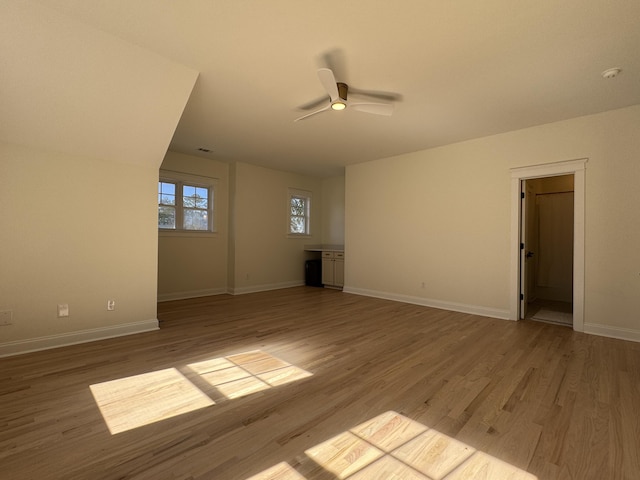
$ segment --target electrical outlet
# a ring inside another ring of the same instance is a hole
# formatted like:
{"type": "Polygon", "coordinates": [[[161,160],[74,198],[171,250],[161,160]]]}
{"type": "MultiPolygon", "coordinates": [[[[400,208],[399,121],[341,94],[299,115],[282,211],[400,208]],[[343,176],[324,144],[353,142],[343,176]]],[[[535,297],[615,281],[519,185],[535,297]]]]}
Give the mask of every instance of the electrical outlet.
{"type": "Polygon", "coordinates": [[[69,315],[69,305],[67,304],[58,304],[58,316],[59,318],[64,317],[68,317],[69,315]]]}
{"type": "Polygon", "coordinates": [[[115,300],[108,300],[107,303],[107,309],[108,311],[112,311],[115,310],[115,300]]]}
{"type": "Polygon", "coordinates": [[[11,309],[6,311],[0,311],[0,326],[5,326],[12,325],[12,313],[11,309]]]}

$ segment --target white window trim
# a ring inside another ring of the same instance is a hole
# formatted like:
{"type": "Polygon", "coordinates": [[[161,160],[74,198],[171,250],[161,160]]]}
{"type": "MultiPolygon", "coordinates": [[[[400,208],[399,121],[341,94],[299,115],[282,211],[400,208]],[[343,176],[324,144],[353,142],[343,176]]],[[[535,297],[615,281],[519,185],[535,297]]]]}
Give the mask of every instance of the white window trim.
{"type": "MultiPolygon", "coordinates": [[[[171,229],[164,229],[158,228],[159,236],[166,237],[178,236],[181,237],[196,237],[217,236],[217,206],[218,202],[217,195],[219,179],[212,177],[193,175],[175,171],[160,169],[158,182],[163,182],[176,183],[180,185],[180,195],[182,194],[182,190],[181,186],[186,185],[207,188],[210,196],[209,201],[209,215],[211,219],[208,230],[189,230],[181,228],[171,229]]],[[[178,219],[182,222],[182,212],[176,212],[176,225],[178,225],[178,219]]],[[[178,192],[176,192],[176,202],[178,196],[178,192]]]]}
{"type": "Polygon", "coordinates": [[[286,233],[289,238],[306,238],[312,236],[311,230],[312,224],[311,225],[312,199],[312,192],[305,190],[293,188],[289,187],[287,194],[287,200],[286,233]],[[291,198],[295,196],[308,199],[306,217],[305,215],[306,223],[306,233],[292,233],[290,224],[291,218],[291,198]]]}

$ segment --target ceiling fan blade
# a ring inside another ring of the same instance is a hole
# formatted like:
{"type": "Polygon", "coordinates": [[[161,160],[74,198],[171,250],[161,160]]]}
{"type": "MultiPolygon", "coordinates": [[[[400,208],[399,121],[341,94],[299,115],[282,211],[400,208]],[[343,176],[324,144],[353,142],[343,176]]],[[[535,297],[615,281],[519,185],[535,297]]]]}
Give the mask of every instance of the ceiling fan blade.
{"type": "Polygon", "coordinates": [[[335,77],[331,69],[325,68],[320,68],[318,71],[318,76],[323,86],[330,97],[332,102],[339,98],[337,83],[335,77]]]}
{"type": "Polygon", "coordinates": [[[307,114],[294,120],[294,122],[297,122],[304,119],[330,109],[330,105],[327,105],[327,106],[321,109],[307,114]]]}
{"type": "Polygon", "coordinates": [[[392,115],[394,107],[393,104],[369,103],[351,103],[348,107],[352,107],[357,110],[362,112],[380,115],[384,115],[388,116],[392,115]]]}

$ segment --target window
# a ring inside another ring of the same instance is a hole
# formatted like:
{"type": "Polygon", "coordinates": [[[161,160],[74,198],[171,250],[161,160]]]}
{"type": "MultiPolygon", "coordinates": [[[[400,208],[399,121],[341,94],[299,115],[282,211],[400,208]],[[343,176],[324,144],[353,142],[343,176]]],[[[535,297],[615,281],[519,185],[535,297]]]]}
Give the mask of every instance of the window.
{"type": "Polygon", "coordinates": [[[158,227],[160,231],[193,231],[210,232],[214,231],[213,214],[213,185],[187,180],[168,178],[161,178],[158,184],[158,227]]]}
{"type": "Polygon", "coordinates": [[[158,191],[159,215],[158,225],[160,229],[175,229],[176,225],[176,200],[175,195],[176,187],[176,183],[163,182],[159,182],[158,191]]]}
{"type": "Polygon", "coordinates": [[[289,235],[310,235],[310,213],[311,193],[299,190],[289,189],[289,235]]]}
{"type": "Polygon", "coordinates": [[[204,187],[200,187],[188,185],[183,185],[183,228],[189,230],[209,230],[208,222],[209,214],[209,189],[204,187]]]}

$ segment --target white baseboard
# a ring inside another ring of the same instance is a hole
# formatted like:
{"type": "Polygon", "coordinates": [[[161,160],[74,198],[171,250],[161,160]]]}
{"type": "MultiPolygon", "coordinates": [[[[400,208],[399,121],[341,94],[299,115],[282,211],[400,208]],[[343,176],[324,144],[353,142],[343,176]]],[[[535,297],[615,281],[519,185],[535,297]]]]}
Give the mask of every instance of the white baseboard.
{"type": "MultiPolygon", "coordinates": [[[[447,310],[489,317],[507,320],[510,320],[509,310],[492,309],[485,307],[462,304],[451,302],[446,302],[430,299],[399,294],[349,287],[345,286],[342,292],[396,301],[447,310]]],[[[622,328],[590,323],[585,323],[583,332],[589,334],[636,342],[640,342],[640,330],[622,328]]]]}
{"type": "Polygon", "coordinates": [[[149,320],[117,325],[48,336],[10,342],[0,344],[0,357],[4,357],[16,355],[43,350],[106,339],[151,331],[159,329],[159,324],[157,319],[151,319],[149,320]]]}
{"type": "Polygon", "coordinates": [[[640,331],[638,330],[607,326],[598,324],[589,323],[585,323],[583,331],[585,333],[607,337],[629,341],[640,342],[640,331]]]}
{"type": "Polygon", "coordinates": [[[285,282],[274,284],[268,284],[258,285],[246,287],[236,288],[232,288],[228,289],[227,293],[234,295],[246,294],[250,293],[254,293],[273,290],[302,286],[305,284],[304,281],[293,281],[289,282],[285,282]]]}
{"type": "Polygon", "coordinates": [[[214,289],[208,289],[189,291],[169,293],[162,294],[158,294],[157,302],[164,302],[169,301],[187,299],[224,294],[228,293],[226,288],[216,288],[214,289]]]}
{"type": "Polygon", "coordinates": [[[509,320],[509,310],[495,309],[486,307],[435,300],[421,297],[417,297],[393,293],[376,291],[345,286],[342,292],[390,300],[406,303],[459,312],[500,319],[509,320]]]}

